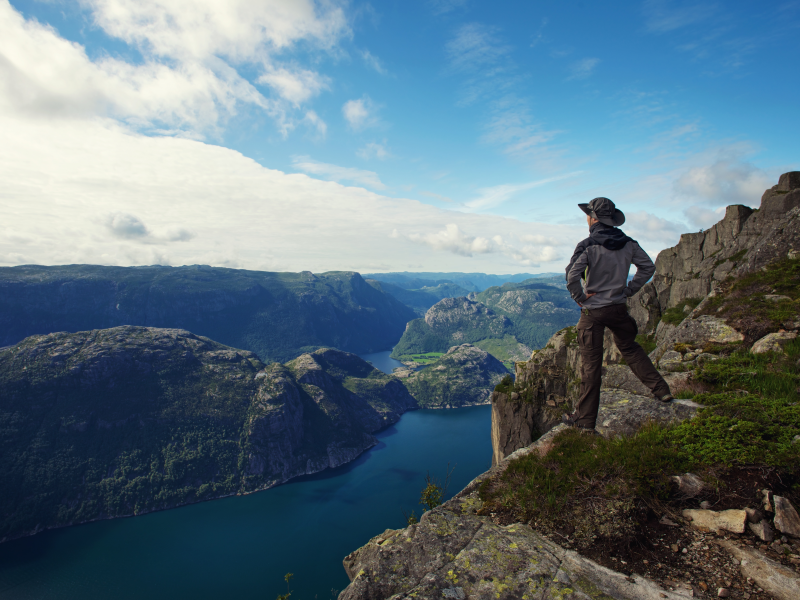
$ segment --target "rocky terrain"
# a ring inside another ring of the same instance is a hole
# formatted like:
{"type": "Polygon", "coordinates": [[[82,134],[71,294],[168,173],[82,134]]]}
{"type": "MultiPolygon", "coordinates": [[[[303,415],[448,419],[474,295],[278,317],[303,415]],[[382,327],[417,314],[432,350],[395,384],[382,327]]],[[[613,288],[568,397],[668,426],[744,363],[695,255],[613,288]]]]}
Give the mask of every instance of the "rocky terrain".
{"type": "Polygon", "coordinates": [[[33,336],[0,351],[0,446],[0,541],[70,524],[145,513],[209,499],[266,489],[294,477],[345,464],[376,443],[372,433],[394,422],[417,403],[398,379],[384,374],[354,355],[329,348],[305,354],[288,363],[264,365],[253,352],[234,349],[183,330],[124,326],[109,329],[33,336]]]}
{"type": "Polygon", "coordinates": [[[469,344],[452,347],[442,356],[424,369],[418,370],[408,369],[395,371],[395,375],[400,378],[422,408],[450,408],[489,403],[493,388],[509,373],[503,364],[487,352],[469,344]]]}
{"type": "Polygon", "coordinates": [[[110,267],[90,265],[30,266],[0,267],[0,347],[18,342],[27,336],[62,331],[74,332],[128,325],[185,329],[234,347],[253,351],[265,362],[290,360],[302,353],[325,347],[333,347],[356,353],[368,353],[390,348],[401,335],[407,322],[416,316],[412,310],[393,297],[366,283],[359,274],[351,272],[311,273],[276,273],[196,266],[178,267],[110,267]]]}
{"type": "Polygon", "coordinates": [[[571,411],[577,395],[581,367],[574,328],[563,328],[526,362],[516,364],[516,378],[504,379],[493,394],[492,433],[495,466],[450,500],[405,529],[384,532],[343,560],[352,582],[339,598],[665,598],[710,597],[800,599],[800,430],[800,339],[800,173],[787,173],[763,196],[760,210],[729,206],[724,220],[706,232],[683,235],[680,244],[659,254],[655,279],[630,300],[630,308],[658,365],[679,399],[665,406],[653,401],[607,340],[597,437],[557,426],[561,413],[571,411]]]}

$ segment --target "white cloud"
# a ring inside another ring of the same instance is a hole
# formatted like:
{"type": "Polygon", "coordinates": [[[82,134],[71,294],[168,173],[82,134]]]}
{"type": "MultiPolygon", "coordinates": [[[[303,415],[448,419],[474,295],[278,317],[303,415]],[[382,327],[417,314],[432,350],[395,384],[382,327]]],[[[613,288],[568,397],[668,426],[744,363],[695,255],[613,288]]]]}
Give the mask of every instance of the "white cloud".
{"type": "Polygon", "coordinates": [[[377,105],[366,95],[361,98],[345,102],[342,108],[342,113],[349,125],[353,130],[358,131],[374,126],[378,123],[377,114],[377,105]]]}
{"type": "Polygon", "coordinates": [[[386,140],[382,143],[371,142],[366,144],[356,152],[357,156],[367,160],[372,158],[376,158],[380,160],[384,160],[391,156],[386,147],[386,140]]]}
{"type": "Polygon", "coordinates": [[[521,184],[505,184],[484,188],[478,190],[478,197],[465,203],[464,206],[467,210],[474,211],[490,209],[505,202],[518,193],[550,183],[579,175],[582,172],[578,171],[521,184]]]}
{"type": "Polygon", "coordinates": [[[309,156],[297,156],[293,158],[293,166],[298,169],[306,173],[319,176],[325,179],[338,182],[345,181],[375,189],[383,190],[386,186],[380,180],[379,176],[375,172],[314,161],[309,156]]]}
{"type": "Polygon", "coordinates": [[[381,60],[370,52],[369,50],[363,50],[360,54],[366,65],[374,70],[378,73],[382,75],[387,74],[387,71],[383,65],[381,60]]]}
{"type": "Polygon", "coordinates": [[[145,60],[137,64],[106,55],[92,61],[81,45],[64,39],[51,27],[26,19],[5,0],[0,0],[0,19],[4,35],[0,36],[0,112],[47,117],[112,117],[135,127],[197,137],[214,131],[243,104],[255,106],[273,118],[284,137],[295,125],[292,109],[327,87],[327,79],[312,71],[279,66],[275,55],[301,42],[328,48],[349,31],[339,8],[331,7],[319,11],[309,2],[282,3],[273,1],[264,3],[199,1],[187,6],[182,3],[157,0],[86,0],[97,22],[108,34],[139,47],[145,60]],[[236,71],[241,63],[253,64],[262,74],[261,82],[275,90],[275,98],[267,98],[236,71]]]}
{"type": "Polygon", "coordinates": [[[688,220],[695,228],[708,229],[721,220],[725,216],[726,207],[722,206],[714,210],[704,207],[695,205],[687,208],[684,212],[688,220]]]}
{"type": "Polygon", "coordinates": [[[622,228],[629,236],[639,241],[641,246],[654,247],[665,247],[674,245],[678,242],[681,234],[687,231],[686,223],[673,221],[653,214],[646,211],[625,212],[626,220],[622,228]]]}
{"type": "Polygon", "coordinates": [[[271,68],[258,78],[258,82],[266,84],[276,90],[280,96],[293,104],[298,105],[317,95],[320,91],[329,87],[329,80],[315,72],[303,69],[292,71],[282,68],[271,68]]]}
{"type": "Polygon", "coordinates": [[[589,77],[592,73],[597,65],[600,61],[600,59],[594,58],[586,58],[575,62],[570,67],[570,75],[566,80],[584,79],[589,77]]]}
{"type": "Polygon", "coordinates": [[[332,2],[316,3],[310,0],[264,0],[257,2],[246,0],[193,0],[189,2],[178,0],[82,0],[84,4],[92,9],[96,22],[107,33],[156,55],[178,59],[206,59],[222,55],[236,62],[263,62],[273,53],[284,50],[301,41],[311,42],[323,48],[329,48],[335,45],[341,36],[351,34],[343,8],[332,2]]]}
{"type": "Polygon", "coordinates": [[[461,231],[457,224],[450,223],[442,230],[434,233],[424,234],[409,233],[408,238],[413,241],[425,244],[436,250],[442,250],[452,252],[461,256],[470,257],[474,254],[482,254],[496,252],[497,248],[493,241],[484,237],[470,236],[461,231]]]}
{"type": "Polygon", "coordinates": [[[314,110],[308,110],[303,120],[306,124],[313,128],[316,132],[316,136],[321,139],[324,139],[327,133],[327,124],[319,117],[314,110]]]}
{"type": "Polygon", "coordinates": [[[455,36],[446,46],[446,51],[453,67],[458,70],[469,71],[481,70],[495,65],[510,52],[510,47],[502,43],[498,37],[499,29],[478,23],[471,23],[460,26],[455,36]]]}
{"type": "Polygon", "coordinates": [[[725,151],[722,156],[710,164],[689,168],[678,177],[673,186],[674,192],[678,197],[684,197],[698,202],[714,204],[746,204],[752,206],[757,206],[765,189],[771,186],[771,178],[766,172],[739,157],[737,152],[725,151]]]}
{"type": "MultiPolygon", "coordinates": [[[[586,236],[582,227],[522,222],[513,219],[445,210],[413,200],[389,198],[361,188],[313,178],[301,173],[288,174],[267,168],[233,150],[189,139],[142,136],[107,121],[62,119],[50,121],[0,115],[0,263],[73,264],[206,264],[268,270],[366,270],[377,261],[393,270],[405,270],[409,264],[425,265],[428,270],[511,272],[538,263],[545,271],[559,270],[558,253],[521,238],[533,231],[547,231],[547,235],[569,245],[586,236]],[[113,222],[114,229],[134,237],[114,236],[106,216],[129,215],[113,222]],[[453,224],[460,234],[440,234],[453,224]],[[472,258],[452,252],[451,247],[472,253],[472,258]],[[438,251],[422,239],[440,245],[438,251]],[[420,241],[409,239],[412,232],[420,241]]],[[[377,187],[380,181],[371,171],[348,170],[302,158],[297,163],[317,177],[336,177],[348,182],[359,178],[377,187]]]]}

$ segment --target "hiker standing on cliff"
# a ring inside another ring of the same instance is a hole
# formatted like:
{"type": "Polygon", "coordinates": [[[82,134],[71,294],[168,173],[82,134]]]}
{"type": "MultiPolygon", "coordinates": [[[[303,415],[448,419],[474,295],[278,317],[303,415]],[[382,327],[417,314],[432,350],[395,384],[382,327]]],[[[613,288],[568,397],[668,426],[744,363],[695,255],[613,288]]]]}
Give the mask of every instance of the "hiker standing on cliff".
{"type": "Polygon", "coordinates": [[[627,236],[618,227],[625,222],[625,215],[607,198],[599,197],[586,204],[578,205],[586,214],[591,235],[578,244],[566,270],[567,287],[572,297],[581,307],[581,316],[577,325],[579,346],[582,360],[580,396],[574,414],[563,416],[563,422],[569,426],[594,432],[599,408],[604,335],[606,326],[612,331],[615,343],[630,369],[653,393],[657,400],[667,403],[673,400],[669,386],[653,365],[646,353],[635,340],[638,330],[635,320],[628,314],[626,300],[638,291],[654,274],[656,266],[635,240],[627,236]],[[636,275],[628,284],[627,279],[631,264],[637,267],[636,275]]]}

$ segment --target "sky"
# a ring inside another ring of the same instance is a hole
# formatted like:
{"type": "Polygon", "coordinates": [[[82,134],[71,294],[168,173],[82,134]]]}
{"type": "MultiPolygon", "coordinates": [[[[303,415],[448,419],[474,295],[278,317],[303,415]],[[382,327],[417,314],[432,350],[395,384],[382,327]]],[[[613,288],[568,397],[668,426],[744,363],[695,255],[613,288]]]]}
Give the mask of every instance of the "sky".
{"type": "Polygon", "coordinates": [[[800,55],[800,2],[650,0],[599,2],[436,0],[373,1],[305,0],[0,0],[0,264],[207,265],[275,271],[450,271],[500,273],[561,271],[588,228],[577,204],[601,195],[612,199],[627,216],[622,229],[653,256],[678,242],[680,234],[712,226],[730,203],[758,207],[762,193],[784,172],[800,169],[797,59],[800,55]]]}

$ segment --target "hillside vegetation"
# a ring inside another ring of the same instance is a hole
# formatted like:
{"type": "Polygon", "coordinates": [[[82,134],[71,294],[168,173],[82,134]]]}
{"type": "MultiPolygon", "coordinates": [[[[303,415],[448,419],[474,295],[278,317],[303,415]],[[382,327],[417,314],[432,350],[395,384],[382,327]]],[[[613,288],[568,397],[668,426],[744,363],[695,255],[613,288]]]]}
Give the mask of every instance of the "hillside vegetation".
{"type": "Polygon", "coordinates": [[[466,297],[443,299],[428,310],[424,318],[411,321],[391,356],[406,361],[413,355],[431,352],[444,352],[452,346],[469,343],[484,349],[513,369],[513,362],[529,358],[532,348],[544,345],[553,333],[578,321],[578,309],[565,288],[535,280],[528,280],[522,283],[507,283],[502,286],[490,287],[479,294],[466,297]]]}
{"type": "Polygon", "coordinates": [[[398,379],[382,373],[355,355],[325,348],[286,363],[265,366],[254,353],[237,350],[182,330],[123,326],[104,330],[34,336],[0,352],[0,541],[46,529],[99,519],[138,514],[218,497],[264,489],[298,476],[346,463],[377,442],[371,433],[392,423],[417,403],[398,379]]]}
{"type": "Polygon", "coordinates": [[[324,347],[333,347],[356,353],[367,353],[391,348],[402,334],[405,324],[416,316],[412,310],[390,295],[366,283],[359,274],[351,272],[309,273],[277,273],[197,266],[183,267],[109,267],[89,265],[71,265],[58,267],[25,266],[0,268],[0,346],[14,344],[31,335],[63,331],[74,332],[128,325],[186,329],[228,345],[254,352],[265,362],[290,360],[302,353],[324,347]]]}

